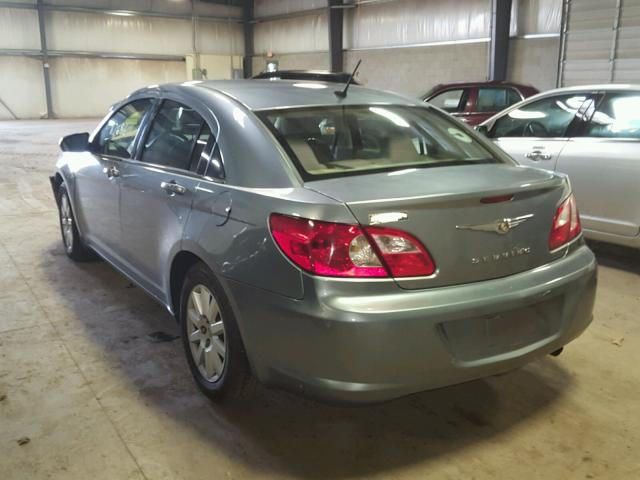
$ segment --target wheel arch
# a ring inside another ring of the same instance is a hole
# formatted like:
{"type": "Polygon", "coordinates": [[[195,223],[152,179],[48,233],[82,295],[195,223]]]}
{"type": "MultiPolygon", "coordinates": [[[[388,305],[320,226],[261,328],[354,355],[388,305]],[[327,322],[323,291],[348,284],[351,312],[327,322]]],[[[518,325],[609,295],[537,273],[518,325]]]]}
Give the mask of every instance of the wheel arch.
{"type": "Polygon", "coordinates": [[[207,264],[201,257],[190,251],[182,250],[177,252],[172,261],[171,264],[169,280],[169,291],[170,307],[177,321],[179,320],[180,310],[180,296],[182,287],[186,274],[191,267],[196,264],[199,263],[207,264]]]}
{"type": "Polygon", "coordinates": [[[60,172],[56,172],[52,178],[52,185],[54,196],[56,203],[58,203],[58,190],[60,186],[64,181],[63,177],[60,172]]]}
{"type": "Polygon", "coordinates": [[[51,178],[51,182],[55,203],[58,207],[58,191],[63,182],[69,196],[70,205],[76,219],[76,227],[78,230],[81,237],[84,238],[85,230],[81,220],[82,214],[80,207],[76,201],[74,177],[70,172],[66,171],[65,167],[57,170],[51,178]]]}

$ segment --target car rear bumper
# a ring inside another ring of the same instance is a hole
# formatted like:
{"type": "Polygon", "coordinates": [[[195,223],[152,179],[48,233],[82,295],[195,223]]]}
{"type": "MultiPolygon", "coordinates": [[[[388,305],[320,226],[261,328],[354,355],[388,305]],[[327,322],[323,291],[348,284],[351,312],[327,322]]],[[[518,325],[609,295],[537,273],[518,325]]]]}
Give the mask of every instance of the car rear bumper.
{"type": "Polygon", "coordinates": [[[291,299],[243,284],[226,280],[250,361],[258,377],[265,383],[304,392],[326,400],[344,402],[374,402],[505,372],[519,367],[533,359],[559,349],[578,336],[591,322],[597,279],[597,265],[593,254],[585,245],[578,245],[565,258],[530,271],[484,282],[416,291],[406,291],[390,285],[388,281],[367,282],[305,277],[305,294],[302,300],[291,299]]]}

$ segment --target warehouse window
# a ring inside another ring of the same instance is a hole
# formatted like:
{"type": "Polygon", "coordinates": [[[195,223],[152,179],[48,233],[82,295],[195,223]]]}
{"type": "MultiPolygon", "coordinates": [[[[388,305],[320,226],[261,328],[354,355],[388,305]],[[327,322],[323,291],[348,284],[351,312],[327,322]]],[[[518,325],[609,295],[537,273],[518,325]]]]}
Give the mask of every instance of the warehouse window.
{"type": "Polygon", "coordinates": [[[209,126],[199,114],[189,107],[170,100],[165,100],[153,121],[151,130],[146,139],[141,159],[143,162],[186,170],[197,168],[201,156],[212,140],[212,135],[209,126]]]}
{"type": "Polygon", "coordinates": [[[123,158],[131,158],[133,153],[134,141],[145,113],[149,108],[152,102],[150,99],[141,99],[130,103],[121,108],[113,115],[109,119],[100,131],[95,142],[96,146],[95,149],[96,153],[123,158]]]}
{"type": "Polygon", "coordinates": [[[615,138],[633,138],[640,139],[640,93],[616,93],[612,94],[608,94],[598,107],[585,129],[584,136],[594,137],[615,138]]]}

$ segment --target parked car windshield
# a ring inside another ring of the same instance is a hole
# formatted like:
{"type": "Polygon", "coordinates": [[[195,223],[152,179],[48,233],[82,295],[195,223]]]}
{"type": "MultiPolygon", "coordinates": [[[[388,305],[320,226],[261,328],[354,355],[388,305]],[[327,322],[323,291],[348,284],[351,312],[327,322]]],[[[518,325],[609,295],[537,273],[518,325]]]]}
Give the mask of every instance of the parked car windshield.
{"type": "Polygon", "coordinates": [[[381,105],[377,106],[344,106],[282,109],[258,113],[261,118],[273,132],[292,158],[303,177],[332,176],[381,170],[480,163],[501,163],[491,152],[469,135],[464,128],[442,113],[426,108],[418,107],[381,105]]]}

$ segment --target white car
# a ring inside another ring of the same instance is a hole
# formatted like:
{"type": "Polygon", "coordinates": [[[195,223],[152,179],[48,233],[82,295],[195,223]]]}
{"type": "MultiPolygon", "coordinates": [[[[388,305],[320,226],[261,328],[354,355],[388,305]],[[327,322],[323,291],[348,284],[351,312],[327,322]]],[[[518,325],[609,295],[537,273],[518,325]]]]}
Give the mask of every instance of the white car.
{"type": "Polygon", "coordinates": [[[586,236],[592,239],[640,248],[640,85],[596,85],[555,89],[529,98],[506,109],[482,123],[478,129],[520,163],[568,174],[579,205],[582,224],[586,236]]]}

